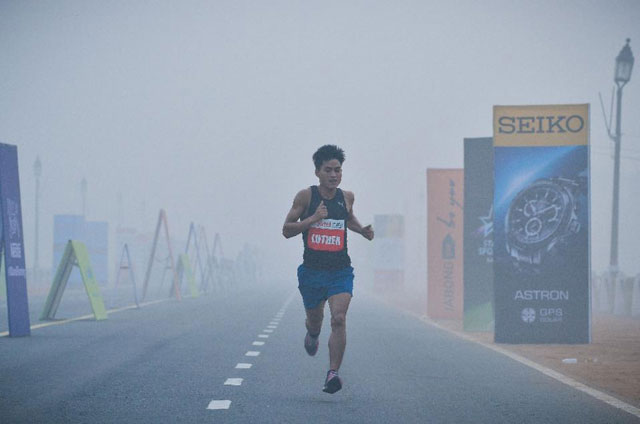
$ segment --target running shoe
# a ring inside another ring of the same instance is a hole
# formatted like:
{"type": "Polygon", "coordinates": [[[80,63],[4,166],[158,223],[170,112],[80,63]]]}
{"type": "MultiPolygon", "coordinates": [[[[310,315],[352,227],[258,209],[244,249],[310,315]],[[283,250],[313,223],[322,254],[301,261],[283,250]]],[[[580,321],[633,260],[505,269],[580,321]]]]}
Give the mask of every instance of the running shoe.
{"type": "Polygon", "coordinates": [[[332,394],[338,391],[342,388],[342,382],[336,370],[329,370],[326,378],[324,386],[323,391],[327,393],[332,394]]]}
{"type": "Polygon", "coordinates": [[[314,337],[312,336],[307,332],[307,333],[304,340],[304,347],[309,356],[313,356],[317,353],[319,344],[319,335],[318,335],[314,337]]]}

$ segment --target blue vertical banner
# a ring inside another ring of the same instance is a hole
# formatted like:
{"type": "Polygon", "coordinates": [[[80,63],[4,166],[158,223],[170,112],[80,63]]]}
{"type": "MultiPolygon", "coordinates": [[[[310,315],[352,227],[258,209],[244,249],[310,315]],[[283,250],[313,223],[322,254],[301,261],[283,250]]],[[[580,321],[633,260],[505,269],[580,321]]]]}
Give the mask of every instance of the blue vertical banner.
{"type": "Polygon", "coordinates": [[[495,333],[495,341],[501,343],[590,343],[590,285],[589,144],[589,105],[520,106],[494,106],[494,201],[493,205],[495,333]]]}
{"type": "Polygon", "coordinates": [[[1,233],[3,254],[7,291],[7,300],[9,335],[13,337],[30,336],[30,325],[26,279],[20,193],[17,149],[15,145],[0,144],[0,204],[2,209],[1,218],[2,229],[1,233]]]}

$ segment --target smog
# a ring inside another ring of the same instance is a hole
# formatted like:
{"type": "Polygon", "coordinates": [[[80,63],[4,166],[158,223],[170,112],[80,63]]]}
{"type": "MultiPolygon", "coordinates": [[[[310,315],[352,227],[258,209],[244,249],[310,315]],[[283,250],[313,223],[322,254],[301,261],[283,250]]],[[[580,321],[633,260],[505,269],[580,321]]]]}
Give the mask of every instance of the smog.
{"type": "MultiPolygon", "coordinates": [[[[353,211],[362,225],[373,224],[377,237],[372,241],[348,231],[348,250],[355,272],[353,305],[360,296],[379,295],[385,303],[427,319],[427,169],[463,169],[465,138],[494,136],[494,105],[588,105],[588,121],[579,116],[502,117],[496,128],[504,134],[572,134],[589,129],[590,236],[589,252],[592,287],[610,277],[614,145],[610,136],[615,120],[614,62],[627,37],[636,56],[640,50],[640,4],[636,2],[512,2],[507,0],[443,2],[310,2],[275,1],[98,2],[73,0],[56,2],[3,1],[0,6],[0,142],[17,146],[25,264],[25,274],[30,297],[46,298],[74,225],[94,225],[106,237],[103,250],[91,248],[101,259],[98,282],[109,310],[140,302],[184,296],[190,286],[172,286],[173,273],[191,271],[201,293],[216,294],[216,287],[232,287],[234,278],[247,280],[244,291],[297,290],[296,268],[302,263],[303,238],[282,238],[283,223],[297,193],[319,182],[311,155],[322,145],[333,144],[345,150],[340,188],[354,193],[353,211]],[[403,224],[400,283],[380,288],[375,271],[390,258],[381,253],[384,240],[375,224],[381,216],[401,216],[403,224]],[[209,281],[209,265],[220,271],[209,281]],[[135,270],[135,289],[129,269],[135,270]]],[[[629,296],[640,272],[640,198],[637,186],[640,175],[640,81],[637,64],[622,97],[618,268],[629,296]]],[[[574,300],[574,293],[553,286],[522,288],[510,299],[521,302],[574,300]]],[[[606,334],[616,306],[601,290],[589,301],[599,334],[606,334]]],[[[84,315],[92,313],[78,272],[66,287],[75,298],[62,298],[61,314],[78,306],[84,315]]],[[[568,318],[562,309],[537,309],[526,303],[522,320],[542,317],[551,324],[568,318]]],[[[457,287],[451,282],[458,270],[446,262],[448,305],[453,311],[457,287]]],[[[318,243],[342,245],[341,235],[313,235],[318,243]]],[[[637,334],[638,320],[628,312],[623,332],[637,334]]],[[[1,298],[1,331],[7,330],[5,300],[1,298]]],[[[292,304],[303,311],[297,291],[292,304]]]]}

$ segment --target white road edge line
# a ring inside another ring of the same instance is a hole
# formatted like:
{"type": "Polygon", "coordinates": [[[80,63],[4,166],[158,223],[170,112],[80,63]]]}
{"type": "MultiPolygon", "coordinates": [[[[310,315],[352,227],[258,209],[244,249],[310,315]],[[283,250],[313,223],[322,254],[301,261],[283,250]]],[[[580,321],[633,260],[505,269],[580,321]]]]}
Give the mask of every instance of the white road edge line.
{"type": "MultiPolygon", "coordinates": [[[[85,320],[93,318],[95,314],[88,314],[82,316],[66,319],[56,320],[38,324],[31,325],[29,330],[33,330],[57,325],[61,325],[81,320],[85,320]]],[[[107,315],[123,311],[137,308],[136,305],[131,305],[123,307],[107,310],[107,315]]],[[[160,299],[162,300],[149,301],[144,303],[140,303],[139,307],[147,306],[159,303],[168,301],[173,299],[160,299]]],[[[0,332],[0,337],[9,336],[9,331],[0,332]]]]}
{"type": "Polygon", "coordinates": [[[536,370],[560,382],[585,393],[616,408],[623,410],[637,417],[640,417],[640,409],[635,407],[612,396],[597,390],[575,380],[558,372],[534,362],[508,350],[476,340],[466,335],[442,326],[431,320],[425,316],[420,316],[414,313],[408,312],[411,315],[427,324],[446,331],[461,338],[481,345],[496,352],[504,355],[520,363],[536,370]]]}

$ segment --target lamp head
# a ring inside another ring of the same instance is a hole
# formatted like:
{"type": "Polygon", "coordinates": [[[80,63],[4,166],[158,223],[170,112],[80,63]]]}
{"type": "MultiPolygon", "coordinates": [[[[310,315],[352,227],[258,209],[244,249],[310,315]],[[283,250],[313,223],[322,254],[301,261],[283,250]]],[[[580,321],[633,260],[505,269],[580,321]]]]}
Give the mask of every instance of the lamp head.
{"type": "Polygon", "coordinates": [[[614,81],[618,84],[624,85],[630,80],[634,62],[634,58],[631,50],[629,44],[631,39],[627,38],[626,43],[616,58],[615,75],[614,81]]]}

